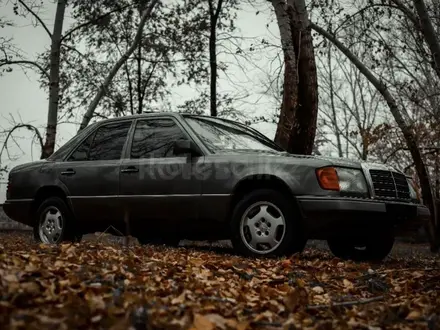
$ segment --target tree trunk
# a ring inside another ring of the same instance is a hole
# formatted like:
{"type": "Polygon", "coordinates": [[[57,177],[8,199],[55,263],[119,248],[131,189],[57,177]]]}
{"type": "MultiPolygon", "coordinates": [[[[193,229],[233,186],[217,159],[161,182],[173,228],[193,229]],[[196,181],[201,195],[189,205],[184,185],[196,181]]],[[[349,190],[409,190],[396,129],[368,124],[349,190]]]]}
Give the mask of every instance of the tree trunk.
{"type": "Polygon", "coordinates": [[[217,38],[216,40],[217,25],[223,2],[223,0],[218,0],[217,7],[214,12],[213,0],[208,0],[209,5],[210,17],[210,25],[209,48],[210,70],[210,112],[211,116],[215,117],[218,115],[217,106],[217,57],[216,48],[217,38]]]}
{"type": "Polygon", "coordinates": [[[51,42],[49,84],[49,98],[48,113],[46,131],[46,137],[44,145],[42,149],[41,158],[44,159],[50,156],[54,152],[58,117],[59,93],[60,86],[59,85],[60,57],[60,52],[62,33],[66,4],[66,0],[59,0],[57,4],[53,33],[52,32],[51,42]]]}
{"type": "Polygon", "coordinates": [[[275,141],[291,153],[312,154],[316,130],[318,107],[318,97],[317,74],[311,31],[308,27],[308,15],[304,0],[289,0],[285,3],[280,0],[272,0],[277,18],[284,53],[285,67],[283,97],[279,121],[276,134],[275,141]]]}
{"type": "Polygon", "coordinates": [[[420,20],[422,32],[431,52],[433,62],[433,66],[435,70],[438,77],[440,78],[440,41],[437,37],[437,35],[426,7],[424,0],[414,0],[413,2],[420,20]]]}
{"type": "Polygon", "coordinates": [[[429,224],[429,229],[431,248],[432,251],[437,251],[439,246],[436,235],[436,207],[429,178],[428,172],[423,160],[422,155],[415,139],[415,136],[412,129],[406,123],[399,109],[396,101],[387,88],[387,86],[378,79],[359,59],[332,34],[313,23],[310,23],[311,28],[323,36],[335,45],[358,69],[381,94],[386,101],[395,120],[402,132],[409,150],[413,159],[420,182],[424,202],[430,210],[431,214],[431,220],[429,224]]]}
{"type": "Polygon", "coordinates": [[[102,84],[83,117],[79,130],[80,131],[86,127],[89,123],[92,118],[93,114],[102,98],[107,92],[108,88],[117,72],[133,53],[136,49],[140,41],[143,31],[146,22],[151,15],[155,6],[159,0],[152,0],[150,4],[143,12],[135,37],[131,46],[115,64],[102,84]]]}
{"type": "Polygon", "coordinates": [[[142,91],[142,62],[141,64],[142,46],[141,44],[142,36],[138,45],[138,49],[137,68],[137,84],[138,104],[138,108],[137,113],[140,114],[142,113],[142,106],[143,102],[142,91]]]}
{"type": "Polygon", "coordinates": [[[332,48],[331,44],[328,46],[327,61],[329,73],[329,87],[330,99],[332,114],[332,118],[333,124],[335,128],[335,134],[337,143],[338,153],[339,157],[343,158],[343,153],[341,140],[341,136],[338,122],[337,121],[337,116],[335,103],[334,96],[333,74],[332,61],[332,51],[331,53],[332,48]]]}

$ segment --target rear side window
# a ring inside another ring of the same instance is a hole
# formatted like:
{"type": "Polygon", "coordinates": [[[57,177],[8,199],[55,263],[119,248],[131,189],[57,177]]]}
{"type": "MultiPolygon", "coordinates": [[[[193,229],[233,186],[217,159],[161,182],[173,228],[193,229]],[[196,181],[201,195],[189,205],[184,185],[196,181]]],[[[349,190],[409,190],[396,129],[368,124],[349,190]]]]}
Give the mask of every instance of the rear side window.
{"type": "Polygon", "coordinates": [[[70,157],[68,161],[105,160],[116,160],[121,158],[122,151],[131,125],[131,121],[120,122],[101,126],[97,131],[86,139],[75,151],[70,157]]]}
{"type": "Polygon", "coordinates": [[[132,144],[131,153],[131,159],[150,158],[159,158],[174,157],[174,152],[173,147],[176,140],[187,138],[180,128],[175,122],[174,120],[168,118],[166,119],[157,119],[141,120],[137,122],[132,144]]]}

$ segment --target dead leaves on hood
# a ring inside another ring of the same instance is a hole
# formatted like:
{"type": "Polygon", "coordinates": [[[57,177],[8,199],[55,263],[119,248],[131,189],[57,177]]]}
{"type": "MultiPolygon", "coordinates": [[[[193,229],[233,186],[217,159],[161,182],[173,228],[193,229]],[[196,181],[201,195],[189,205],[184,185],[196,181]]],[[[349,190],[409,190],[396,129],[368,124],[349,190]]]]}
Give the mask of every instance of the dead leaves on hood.
{"type": "Polygon", "coordinates": [[[192,249],[139,246],[124,247],[96,242],[50,246],[31,243],[27,237],[0,235],[0,329],[7,329],[73,329],[190,329],[194,330],[265,329],[327,329],[334,328],[379,329],[383,328],[406,329],[438,329],[440,322],[440,265],[437,258],[416,261],[392,260],[380,265],[346,262],[337,259],[325,252],[309,249],[303,255],[280,259],[250,259],[192,249]]]}

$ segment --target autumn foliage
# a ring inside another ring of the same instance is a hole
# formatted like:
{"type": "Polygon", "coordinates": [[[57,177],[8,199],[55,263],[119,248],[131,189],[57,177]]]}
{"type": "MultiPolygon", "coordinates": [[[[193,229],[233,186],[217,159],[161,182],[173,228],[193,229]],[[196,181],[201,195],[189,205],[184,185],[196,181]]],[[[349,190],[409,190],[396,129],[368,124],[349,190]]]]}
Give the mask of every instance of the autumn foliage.
{"type": "Polygon", "coordinates": [[[119,244],[88,241],[78,244],[65,244],[58,246],[39,245],[31,242],[29,236],[0,234],[0,329],[7,329],[130,329],[286,329],[305,328],[314,329],[347,328],[368,329],[390,328],[433,329],[440,323],[440,260],[428,257],[400,259],[394,256],[382,264],[353,263],[334,258],[327,252],[309,248],[300,256],[281,259],[248,259],[200,248],[172,248],[132,245],[125,247],[119,244]]]}

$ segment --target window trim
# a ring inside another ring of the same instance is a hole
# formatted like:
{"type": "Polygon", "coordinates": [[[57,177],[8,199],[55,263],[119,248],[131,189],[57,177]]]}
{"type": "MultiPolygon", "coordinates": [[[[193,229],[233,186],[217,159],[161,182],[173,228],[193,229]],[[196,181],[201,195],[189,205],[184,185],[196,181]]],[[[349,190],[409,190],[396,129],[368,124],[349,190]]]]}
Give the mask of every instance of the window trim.
{"type": "MultiPolygon", "coordinates": [[[[121,119],[123,120],[118,120],[107,122],[100,123],[97,127],[88,134],[73,148],[71,150],[63,160],[63,162],[77,163],[82,162],[96,162],[100,160],[90,160],[90,159],[79,161],[69,160],[72,154],[76,152],[78,148],[82,145],[82,143],[92,135],[93,135],[93,139],[92,140],[91,145],[93,145],[96,135],[97,131],[101,128],[107,126],[118,123],[127,122],[131,122],[131,124],[128,130],[126,139],[123,146],[121,153],[121,155],[119,159],[114,159],[116,160],[114,161],[123,159],[124,152],[125,152],[124,148],[126,147],[129,136],[132,129],[134,120],[132,119],[121,119]]],[[[87,156],[88,159],[89,157],[90,147],[87,156]]]]}
{"type": "Polygon", "coordinates": [[[161,116],[157,116],[145,117],[136,118],[133,123],[132,128],[131,134],[128,141],[127,147],[124,154],[124,159],[133,160],[156,159],[182,158],[184,156],[166,157],[144,158],[131,158],[131,151],[133,143],[134,137],[135,132],[138,121],[145,121],[160,120],[167,119],[171,120],[179,127],[186,138],[191,141],[195,143],[200,150],[200,154],[201,153],[203,157],[205,154],[194,140],[182,123],[174,116],[166,115],[161,116]]]}

